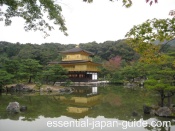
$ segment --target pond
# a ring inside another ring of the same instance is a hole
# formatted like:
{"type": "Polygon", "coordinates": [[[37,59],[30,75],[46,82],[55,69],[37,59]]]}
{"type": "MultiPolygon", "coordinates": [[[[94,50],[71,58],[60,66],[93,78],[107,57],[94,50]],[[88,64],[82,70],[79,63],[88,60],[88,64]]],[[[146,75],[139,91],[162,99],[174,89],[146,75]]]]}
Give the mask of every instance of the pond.
{"type": "MultiPolygon", "coordinates": [[[[163,131],[175,131],[175,118],[169,118],[159,117],[143,114],[143,104],[149,104],[147,105],[157,104],[159,97],[158,95],[143,88],[136,88],[132,89],[125,88],[121,86],[107,85],[108,86],[94,87],[77,87],[73,94],[43,93],[34,93],[26,94],[22,93],[14,94],[2,94],[0,97],[0,131],[10,131],[14,130],[19,131],[59,131],[57,130],[66,131],[90,131],[88,130],[120,131],[124,130],[137,131],[158,130],[163,131]],[[22,105],[27,106],[27,112],[21,112],[17,114],[13,114],[6,112],[6,108],[9,102],[17,101],[22,105]]],[[[174,97],[172,101],[174,103],[174,97]]]]}

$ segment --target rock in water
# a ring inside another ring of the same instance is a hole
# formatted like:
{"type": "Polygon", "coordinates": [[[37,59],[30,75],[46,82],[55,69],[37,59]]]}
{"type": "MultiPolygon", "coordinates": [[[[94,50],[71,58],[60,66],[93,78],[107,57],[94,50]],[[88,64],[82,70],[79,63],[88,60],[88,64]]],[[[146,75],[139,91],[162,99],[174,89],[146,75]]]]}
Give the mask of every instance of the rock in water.
{"type": "Polygon", "coordinates": [[[18,102],[10,102],[6,109],[8,112],[13,113],[19,113],[20,111],[20,106],[18,102]]]}
{"type": "Polygon", "coordinates": [[[144,114],[150,114],[150,113],[152,109],[153,108],[145,105],[143,107],[144,114]]]}
{"type": "Polygon", "coordinates": [[[157,115],[160,116],[167,116],[165,117],[170,116],[171,116],[172,112],[168,107],[160,107],[156,112],[157,115]]]}
{"type": "Polygon", "coordinates": [[[27,111],[27,106],[21,106],[20,109],[21,112],[27,111]]]}

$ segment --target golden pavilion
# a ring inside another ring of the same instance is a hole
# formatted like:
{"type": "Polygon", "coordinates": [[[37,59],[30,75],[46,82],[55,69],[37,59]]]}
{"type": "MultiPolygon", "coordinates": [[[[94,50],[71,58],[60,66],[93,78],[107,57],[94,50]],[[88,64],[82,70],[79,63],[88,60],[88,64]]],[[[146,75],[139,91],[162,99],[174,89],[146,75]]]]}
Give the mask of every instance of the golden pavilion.
{"type": "Polygon", "coordinates": [[[62,55],[62,61],[60,62],[50,62],[50,64],[58,64],[62,66],[66,69],[68,70],[69,79],[74,82],[84,82],[97,81],[98,77],[99,67],[101,64],[93,62],[92,61],[92,56],[94,56],[94,54],[88,51],[82,49],[77,46],[75,48],[68,50],[60,52],[62,55]]]}

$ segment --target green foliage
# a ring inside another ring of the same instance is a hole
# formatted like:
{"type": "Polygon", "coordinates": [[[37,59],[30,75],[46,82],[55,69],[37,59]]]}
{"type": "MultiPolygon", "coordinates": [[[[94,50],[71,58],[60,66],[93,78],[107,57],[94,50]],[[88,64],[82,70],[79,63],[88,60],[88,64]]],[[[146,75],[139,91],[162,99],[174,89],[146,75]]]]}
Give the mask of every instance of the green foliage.
{"type": "Polygon", "coordinates": [[[50,82],[54,82],[52,83],[55,84],[55,82],[60,81],[64,81],[67,77],[67,72],[68,74],[67,70],[62,67],[63,66],[57,65],[48,65],[50,66],[46,66],[45,69],[44,69],[42,74],[43,78],[46,83],[50,82]]]}
{"type": "Polygon", "coordinates": [[[145,81],[145,85],[147,88],[147,89],[156,91],[160,92],[158,91],[167,90],[168,88],[168,84],[161,82],[163,81],[153,79],[151,80],[152,79],[145,81]]]}
{"type": "MultiPolygon", "coordinates": [[[[12,83],[12,80],[11,79],[13,78],[13,75],[10,74],[4,70],[0,69],[0,88],[2,88],[5,85],[10,83],[12,83]]],[[[2,90],[0,89],[0,90],[2,90]]]]}
{"type": "Polygon", "coordinates": [[[12,83],[29,82],[27,83],[35,82],[40,83],[44,82],[42,81],[43,79],[45,83],[51,82],[62,81],[66,79],[67,77],[67,70],[66,70],[62,67],[58,65],[48,66],[44,68],[43,67],[40,63],[39,65],[39,61],[33,59],[29,59],[15,60],[17,59],[12,60],[4,59],[2,64],[0,64],[1,65],[0,70],[0,82],[1,86],[7,84],[12,83]],[[41,70],[44,69],[43,71],[41,70]]]}
{"type": "Polygon", "coordinates": [[[25,20],[25,24],[24,29],[27,31],[32,30],[37,31],[35,30],[39,30],[45,33],[45,37],[49,36],[48,35],[47,31],[50,30],[54,29],[49,22],[49,21],[53,21],[53,25],[54,24],[59,26],[59,30],[63,32],[66,36],[67,35],[66,31],[67,29],[65,26],[65,21],[61,13],[62,9],[60,8],[62,7],[55,3],[57,2],[53,0],[0,0],[0,4],[1,6],[5,6],[6,4],[7,8],[6,11],[1,11],[0,14],[1,18],[0,16],[1,21],[3,20],[6,26],[7,26],[11,25],[13,16],[14,17],[20,17],[24,19],[25,20]],[[4,17],[4,21],[3,19],[4,17]],[[47,21],[46,19],[47,17],[47,21]]]}
{"type": "Polygon", "coordinates": [[[122,69],[122,74],[125,78],[125,79],[130,81],[130,80],[134,81],[132,80],[140,75],[140,74],[137,69],[133,66],[127,66],[122,69]]]}
{"type": "Polygon", "coordinates": [[[140,61],[148,63],[158,63],[164,60],[163,55],[161,52],[162,47],[163,48],[162,44],[164,41],[171,40],[174,38],[175,32],[175,20],[174,18],[172,19],[156,19],[148,20],[140,25],[135,26],[126,34],[127,40],[129,44],[136,52],[140,54],[140,61]]]}
{"type": "MultiPolygon", "coordinates": [[[[50,35],[46,32],[49,30],[49,31],[55,28],[50,24],[49,20],[50,21],[54,23],[51,23],[59,26],[59,30],[63,32],[65,35],[69,35],[66,33],[67,29],[65,25],[65,21],[61,13],[62,9],[60,5],[55,2],[59,2],[58,1],[52,0],[0,0],[0,5],[3,6],[7,7],[6,11],[1,11],[0,9],[0,21],[4,21],[5,25],[11,25],[13,16],[14,17],[20,17],[24,19],[25,20],[25,24],[24,29],[27,31],[32,30],[37,31],[35,30],[39,30],[45,33],[45,37],[49,36],[50,35]],[[47,17],[47,21],[46,19],[47,17]]],[[[131,7],[133,3],[132,0],[122,0],[123,6],[127,8],[131,7]]],[[[91,3],[94,1],[92,0],[82,0],[85,2],[91,3]]],[[[170,11],[170,15],[174,16],[174,10],[170,11]]],[[[148,0],[145,2],[149,2],[150,6],[151,4],[152,6],[153,0],[150,1],[148,0]]],[[[157,0],[153,1],[156,3],[159,1],[157,0]]],[[[114,0],[108,0],[111,1],[116,1],[114,0]]]]}
{"type": "MultiPolygon", "coordinates": [[[[160,95],[160,100],[161,104],[159,105],[164,106],[164,100],[165,98],[169,98],[173,96],[175,92],[175,72],[173,68],[172,63],[171,64],[169,63],[164,63],[162,64],[155,64],[151,66],[154,68],[149,71],[149,79],[145,81],[145,87],[148,89],[153,90],[159,93],[160,95]]],[[[170,106],[170,103],[169,104],[170,106]]]]}
{"type": "Polygon", "coordinates": [[[133,62],[135,63],[131,63],[131,64],[126,66],[121,69],[121,73],[122,75],[125,79],[126,80],[131,81],[135,80],[133,79],[139,77],[143,77],[145,78],[148,74],[148,70],[150,67],[150,65],[143,63],[137,62],[133,62]]]}
{"type": "MultiPolygon", "coordinates": [[[[123,6],[127,8],[131,7],[133,4],[132,0],[122,0],[123,6]]],[[[150,6],[154,3],[158,3],[158,0],[146,0],[146,4],[147,2],[150,6]]],[[[95,0],[82,0],[85,2],[91,3],[95,0]]],[[[173,10],[171,12],[170,10],[170,15],[174,16],[173,15],[175,14],[173,10]]],[[[110,0],[108,1],[114,2],[115,1],[119,1],[117,0],[110,0]]]]}
{"type": "MultiPolygon", "coordinates": [[[[39,67],[39,71],[35,62],[34,62],[32,66],[36,66],[36,71],[32,71],[32,72],[36,72],[32,74],[27,71],[26,67],[29,66],[26,62],[27,59],[31,59],[36,61],[43,66],[45,66],[51,61],[61,61],[62,56],[61,56],[59,52],[62,51],[70,49],[76,47],[73,44],[65,45],[57,43],[47,43],[39,45],[35,44],[23,44],[17,43],[15,44],[7,42],[0,42],[0,65],[2,65],[6,68],[7,72],[12,74],[15,75],[15,79],[18,83],[22,81],[26,82],[26,80],[30,81],[30,75],[32,78],[32,80],[36,81],[40,81],[41,79],[40,78],[44,76],[44,80],[48,81],[49,82],[53,81],[54,78],[48,77],[54,72],[49,69],[44,68],[43,72],[39,72],[42,67],[39,67]],[[47,75],[48,79],[46,77],[47,75]]],[[[85,44],[80,44],[80,48],[87,50],[94,53],[96,55],[92,58],[94,62],[102,63],[106,60],[108,60],[117,55],[121,56],[122,58],[121,66],[127,65],[128,62],[138,59],[138,55],[126,44],[125,40],[120,40],[118,41],[107,41],[103,43],[90,42],[85,44]]],[[[102,68],[102,72],[98,75],[103,78],[108,75],[111,79],[113,72],[109,72],[108,70],[102,68]]]]}
{"type": "Polygon", "coordinates": [[[124,77],[122,74],[123,73],[119,70],[114,72],[112,77],[111,80],[112,83],[123,83],[124,77]]]}
{"type": "Polygon", "coordinates": [[[98,63],[102,63],[103,59],[99,56],[94,56],[92,60],[94,62],[98,63]]]}
{"type": "MultiPolygon", "coordinates": [[[[122,0],[123,6],[127,8],[131,7],[132,5],[132,0],[122,0]]],[[[94,1],[92,0],[82,0],[85,2],[92,3],[94,1]]],[[[108,1],[112,1],[112,2],[116,0],[110,0],[108,1]]]]}
{"type": "MultiPolygon", "coordinates": [[[[128,32],[127,32],[126,36],[127,38],[131,38],[133,42],[135,42],[141,41],[149,43],[154,42],[157,40],[160,40],[158,41],[163,42],[165,40],[172,40],[170,39],[174,38],[175,30],[175,21],[174,17],[173,19],[166,18],[168,19],[155,19],[155,18],[151,20],[148,20],[140,25],[135,26],[128,32]]],[[[131,43],[133,44],[135,43],[131,43]]]]}
{"type": "Polygon", "coordinates": [[[15,75],[19,72],[20,68],[20,62],[17,60],[5,60],[4,63],[5,61],[4,66],[7,72],[12,74],[15,75]]]}
{"type": "Polygon", "coordinates": [[[29,79],[28,82],[32,82],[31,81],[32,78],[36,78],[42,67],[39,63],[38,61],[31,59],[19,60],[16,59],[12,60],[5,60],[3,64],[4,68],[7,72],[8,73],[14,75],[15,80],[19,81],[18,82],[24,79],[29,79]]]}
{"type": "Polygon", "coordinates": [[[146,84],[152,86],[156,85],[158,81],[154,79],[148,79],[150,80],[146,80],[145,83],[146,84]]]}
{"type": "MultiPolygon", "coordinates": [[[[76,47],[73,44],[65,45],[57,43],[46,43],[41,45],[33,44],[23,44],[17,43],[15,44],[7,42],[0,42],[0,60],[5,58],[14,59],[34,59],[38,61],[39,61],[39,63],[43,65],[47,65],[48,62],[53,61],[59,61],[61,60],[61,56],[59,52],[62,51],[70,49],[76,47]]],[[[126,44],[125,40],[120,40],[116,41],[107,41],[103,43],[101,43],[91,42],[83,44],[80,44],[80,48],[87,50],[94,53],[95,54],[95,58],[94,56],[93,61],[102,63],[104,60],[108,60],[116,56],[121,56],[123,61],[127,62],[138,59],[138,56],[133,49],[126,44]]]]}
{"type": "Polygon", "coordinates": [[[135,51],[130,47],[128,45],[125,40],[119,40],[117,41],[106,41],[102,43],[91,42],[87,43],[80,44],[80,48],[87,50],[94,53],[95,55],[100,57],[101,58],[105,60],[108,60],[116,56],[121,56],[123,61],[124,59],[127,62],[134,60],[137,60],[139,58],[135,51]]]}
{"type": "Polygon", "coordinates": [[[33,82],[32,81],[32,78],[36,78],[39,74],[40,71],[41,73],[42,66],[38,63],[40,62],[32,59],[27,59],[25,60],[20,61],[22,62],[21,66],[21,70],[23,74],[24,77],[29,79],[28,82],[29,83],[33,82]]]}

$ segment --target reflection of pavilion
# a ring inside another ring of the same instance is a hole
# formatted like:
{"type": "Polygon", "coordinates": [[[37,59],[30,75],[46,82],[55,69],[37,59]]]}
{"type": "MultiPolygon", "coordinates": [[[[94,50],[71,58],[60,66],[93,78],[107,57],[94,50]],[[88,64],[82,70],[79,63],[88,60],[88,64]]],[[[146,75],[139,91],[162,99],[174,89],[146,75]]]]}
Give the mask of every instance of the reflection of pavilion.
{"type": "Polygon", "coordinates": [[[96,87],[84,87],[76,86],[78,87],[73,87],[74,89],[74,95],[76,95],[68,98],[67,98],[64,96],[59,96],[59,99],[66,103],[70,105],[67,109],[68,112],[71,113],[76,113],[80,114],[83,113],[88,112],[90,108],[98,103],[100,99],[100,95],[98,93],[98,88],[96,87]]]}
{"type": "Polygon", "coordinates": [[[73,89],[74,89],[74,93],[80,93],[78,94],[83,93],[85,93],[87,96],[94,95],[98,94],[98,88],[97,87],[83,86],[74,86],[73,89]]]}

